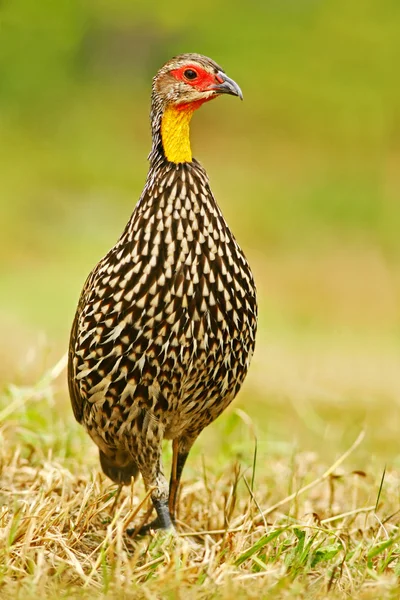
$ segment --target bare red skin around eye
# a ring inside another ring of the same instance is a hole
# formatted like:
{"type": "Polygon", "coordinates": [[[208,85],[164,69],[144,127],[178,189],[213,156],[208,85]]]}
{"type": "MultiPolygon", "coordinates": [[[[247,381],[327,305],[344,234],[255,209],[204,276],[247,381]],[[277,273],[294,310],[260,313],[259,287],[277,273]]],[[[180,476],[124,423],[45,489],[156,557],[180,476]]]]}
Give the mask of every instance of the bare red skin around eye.
{"type": "MultiPolygon", "coordinates": [[[[196,65],[187,65],[171,71],[171,73],[178,81],[182,81],[190,85],[199,91],[206,91],[213,85],[221,83],[223,80],[219,76],[212,74],[196,65]],[[197,74],[197,78],[193,80],[189,80],[184,76],[184,72],[189,69],[194,70],[197,74]]],[[[193,109],[197,109],[204,103],[216,97],[216,95],[189,103],[183,103],[176,106],[177,110],[186,110],[189,106],[193,109]]]]}
{"type": "Polygon", "coordinates": [[[212,85],[216,83],[221,83],[214,74],[212,74],[207,71],[196,65],[187,65],[171,71],[171,74],[179,81],[183,81],[191,85],[195,88],[200,91],[205,91],[212,85]],[[196,72],[198,77],[193,80],[190,80],[185,77],[184,74],[186,70],[192,70],[196,72]]]}

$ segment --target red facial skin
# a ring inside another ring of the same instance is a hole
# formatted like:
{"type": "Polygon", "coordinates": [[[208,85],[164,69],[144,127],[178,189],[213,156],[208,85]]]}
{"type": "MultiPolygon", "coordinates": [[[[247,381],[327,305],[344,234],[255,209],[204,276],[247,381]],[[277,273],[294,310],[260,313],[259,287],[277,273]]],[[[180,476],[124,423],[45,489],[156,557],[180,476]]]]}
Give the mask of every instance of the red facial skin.
{"type": "MultiPolygon", "coordinates": [[[[221,84],[223,80],[220,76],[210,73],[197,65],[186,65],[170,72],[178,81],[182,81],[190,85],[200,92],[209,90],[210,87],[217,84],[221,84]],[[185,77],[184,72],[189,69],[195,71],[197,74],[197,78],[190,80],[185,77]]],[[[217,94],[203,99],[188,103],[183,103],[176,106],[177,110],[185,110],[190,106],[191,109],[197,109],[204,103],[211,100],[217,96],[217,94]]]]}

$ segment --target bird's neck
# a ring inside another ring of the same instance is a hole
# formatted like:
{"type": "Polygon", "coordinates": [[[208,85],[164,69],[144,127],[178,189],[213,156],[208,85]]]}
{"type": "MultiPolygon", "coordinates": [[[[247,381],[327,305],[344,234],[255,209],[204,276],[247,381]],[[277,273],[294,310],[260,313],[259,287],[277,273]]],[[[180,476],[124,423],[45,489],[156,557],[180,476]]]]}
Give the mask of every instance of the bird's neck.
{"type": "Polygon", "coordinates": [[[174,163],[192,162],[192,155],[190,143],[190,122],[195,108],[191,105],[187,105],[182,107],[168,106],[165,110],[161,118],[161,140],[165,156],[167,160],[174,163]]]}
{"type": "Polygon", "coordinates": [[[193,113],[206,100],[202,100],[185,104],[162,106],[158,99],[153,96],[152,109],[151,115],[153,144],[149,159],[152,164],[156,163],[161,158],[166,158],[169,162],[177,163],[192,162],[192,155],[190,141],[190,123],[193,113]]]}

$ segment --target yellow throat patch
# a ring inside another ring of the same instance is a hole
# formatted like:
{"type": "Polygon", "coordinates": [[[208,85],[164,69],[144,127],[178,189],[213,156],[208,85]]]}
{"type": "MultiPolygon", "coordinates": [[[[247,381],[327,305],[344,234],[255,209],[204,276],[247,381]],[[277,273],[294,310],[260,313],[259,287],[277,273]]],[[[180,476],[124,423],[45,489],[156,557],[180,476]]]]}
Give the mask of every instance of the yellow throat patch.
{"type": "Polygon", "coordinates": [[[168,106],[163,114],[161,124],[161,134],[163,147],[167,160],[175,163],[192,162],[192,155],[189,134],[189,126],[194,110],[191,106],[179,110],[173,106],[168,106]]]}

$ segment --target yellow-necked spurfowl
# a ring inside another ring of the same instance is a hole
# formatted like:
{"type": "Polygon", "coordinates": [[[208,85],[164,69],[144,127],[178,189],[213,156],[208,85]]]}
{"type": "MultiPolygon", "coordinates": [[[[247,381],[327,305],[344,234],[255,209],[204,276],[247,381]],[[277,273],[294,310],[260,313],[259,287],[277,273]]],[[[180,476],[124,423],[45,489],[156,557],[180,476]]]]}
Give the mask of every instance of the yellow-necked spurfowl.
{"type": "Polygon", "coordinates": [[[178,488],[183,468],[191,447],[202,430],[219,416],[235,397],[245,378],[254,349],[257,317],[256,290],[249,264],[229,228],[211,191],[206,171],[192,156],[189,137],[189,124],[194,111],[204,103],[222,94],[243,97],[240,88],[212,59],[196,54],[183,54],[172,59],[161,68],[153,80],[151,112],[152,148],[149,156],[150,166],[144,190],[119,240],[91,272],[83,288],[71,332],[68,375],[71,400],[76,419],[83,424],[99,448],[102,470],[115,482],[126,484],[140,472],[152,498],[158,516],[147,528],[170,528],[174,522],[178,488]],[[161,452],[163,439],[173,439],[173,463],[169,487],[164,475],[161,452]]]}

